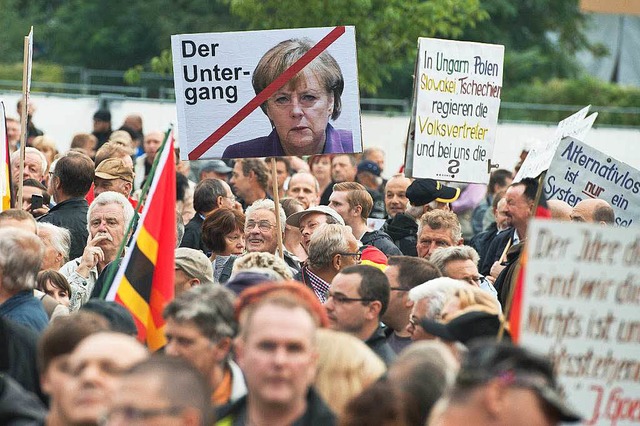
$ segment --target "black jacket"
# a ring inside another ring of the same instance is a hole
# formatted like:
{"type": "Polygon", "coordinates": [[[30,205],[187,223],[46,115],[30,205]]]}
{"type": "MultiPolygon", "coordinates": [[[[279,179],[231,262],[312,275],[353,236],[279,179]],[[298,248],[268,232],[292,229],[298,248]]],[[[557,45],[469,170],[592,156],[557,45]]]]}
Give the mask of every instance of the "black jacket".
{"type": "Polygon", "coordinates": [[[378,326],[374,333],[364,342],[371,349],[384,361],[385,365],[389,366],[396,358],[396,354],[386,341],[386,336],[381,326],[378,326]]]}
{"type": "Polygon", "coordinates": [[[505,248],[509,242],[513,243],[512,240],[516,229],[512,227],[502,231],[496,235],[488,247],[484,257],[481,258],[479,272],[483,275],[489,275],[494,262],[500,259],[505,248]]]}
{"type": "Polygon", "coordinates": [[[47,412],[43,404],[31,393],[22,388],[19,384],[8,376],[0,373],[0,424],[4,425],[21,426],[27,426],[44,425],[47,412]]]}
{"type": "MultiPolygon", "coordinates": [[[[307,395],[307,407],[303,416],[295,421],[291,426],[332,426],[336,424],[337,420],[334,414],[313,388],[310,388],[307,395]]],[[[219,419],[217,424],[238,426],[247,424],[247,397],[245,396],[234,403],[230,405],[220,407],[216,413],[216,418],[219,419]]]]}
{"type": "Polygon", "coordinates": [[[364,246],[369,245],[373,246],[377,248],[381,251],[388,257],[394,255],[401,255],[403,254],[400,250],[394,243],[390,236],[384,232],[380,230],[376,230],[369,232],[365,232],[361,239],[361,241],[364,246]]]}
{"type": "Polygon", "coordinates": [[[204,220],[198,212],[188,223],[185,227],[185,230],[183,238],[181,242],[180,247],[185,247],[194,249],[202,251],[205,255],[210,256],[210,252],[205,245],[202,240],[202,225],[204,220]]]}
{"type": "Polygon", "coordinates": [[[74,259],[82,256],[85,247],[87,243],[88,237],[87,221],[88,205],[86,199],[79,197],[64,201],[52,207],[48,213],[38,218],[38,222],[50,223],[54,225],[68,229],[71,235],[71,243],[69,259],[74,259]]]}
{"type": "Polygon", "coordinates": [[[380,230],[387,233],[394,243],[404,255],[417,257],[417,235],[418,225],[412,217],[403,213],[398,213],[394,217],[387,220],[380,230]]]}
{"type": "Polygon", "coordinates": [[[471,240],[469,244],[472,247],[476,250],[482,260],[486,255],[487,251],[490,245],[497,235],[498,233],[497,226],[496,222],[492,222],[487,228],[487,229],[481,232],[476,234],[471,240]]]}

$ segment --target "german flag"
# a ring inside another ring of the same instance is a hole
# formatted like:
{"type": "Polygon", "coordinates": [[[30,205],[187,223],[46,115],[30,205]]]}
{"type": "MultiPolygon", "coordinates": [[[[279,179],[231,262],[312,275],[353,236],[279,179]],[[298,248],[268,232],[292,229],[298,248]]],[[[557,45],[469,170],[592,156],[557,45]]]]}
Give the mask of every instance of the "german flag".
{"type": "Polygon", "coordinates": [[[129,310],[134,317],[138,330],[138,340],[146,343],[150,350],[154,351],[164,346],[166,342],[164,335],[164,323],[162,312],[167,303],[174,298],[174,253],[176,241],[176,177],[174,151],[174,141],[171,133],[158,153],[159,157],[147,197],[145,201],[137,228],[105,300],[114,300],[129,310]]]}
{"type": "Polygon", "coordinates": [[[10,209],[12,206],[12,200],[10,158],[8,139],[6,124],[6,119],[4,103],[0,102],[0,182],[0,196],[2,199],[0,206],[0,211],[4,211],[10,209]]]}

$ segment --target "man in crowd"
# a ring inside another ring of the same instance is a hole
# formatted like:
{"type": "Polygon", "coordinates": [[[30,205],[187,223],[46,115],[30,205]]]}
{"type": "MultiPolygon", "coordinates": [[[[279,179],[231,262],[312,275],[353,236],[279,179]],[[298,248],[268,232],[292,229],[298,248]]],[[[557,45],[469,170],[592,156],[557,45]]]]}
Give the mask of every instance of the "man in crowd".
{"type": "Polygon", "coordinates": [[[310,173],[304,172],[300,172],[295,174],[290,178],[287,192],[287,196],[294,198],[301,202],[301,203],[305,209],[316,206],[318,204],[319,190],[319,185],[315,177],[310,173]]]}
{"type": "Polygon", "coordinates": [[[390,283],[390,295],[388,307],[381,319],[387,327],[385,331],[387,342],[397,355],[411,343],[411,335],[407,330],[414,302],[408,298],[409,291],[413,288],[426,282],[441,276],[440,271],[430,262],[422,258],[403,256],[391,256],[388,260],[388,266],[384,272],[390,283]]]}
{"type": "Polygon", "coordinates": [[[386,183],[384,196],[385,202],[385,208],[388,218],[382,227],[381,230],[389,235],[395,244],[405,256],[417,256],[416,246],[418,225],[414,217],[405,213],[409,202],[406,193],[408,188],[411,183],[411,179],[404,177],[404,175],[395,175],[386,183]]]}
{"type": "Polygon", "coordinates": [[[494,194],[492,204],[492,216],[494,219],[485,229],[485,230],[475,235],[471,240],[469,245],[477,251],[481,259],[483,260],[489,247],[499,233],[506,230],[511,227],[511,218],[506,215],[506,206],[505,191],[502,191],[494,194]]]}
{"type": "Polygon", "coordinates": [[[565,403],[562,392],[557,383],[551,363],[546,359],[523,348],[487,340],[472,346],[466,356],[453,388],[449,394],[435,406],[428,425],[440,425],[463,426],[468,425],[471,418],[474,425],[556,425],[562,422],[576,422],[581,420],[581,416],[565,403]]]}
{"type": "Polygon", "coordinates": [[[463,244],[462,232],[460,224],[456,215],[450,211],[437,209],[425,213],[420,220],[418,231],[418,239],[416,248],[419,257],[428,259],[435,250],[442,247],[448,247],[463,244]]]}
{"type": "MultiPolygon", "coordinates": [[[[23,183],[23,188],[22,209],[31,213],[36,218],[41,216],[49,210],[50,196],[45,186],[39,181],[30,178],[25,180],[23,183]],[[36,195],[36,199],[41,196],[41,204],[38,208],[35,203],[32,204],[33,196],[36,195]]],[[[18,184],[14,181],[14,193],[17,194],[18,190],[18,184]]]]}
{"type": "MultiPolygon", "coordinates": [[[[278,190],[278,194],[279,198],[284,197],[285,193],[285,185],[287,181],[290,177],[293,172],[289,159],[285,157],[275,157],[276,177],[278,190]]],[[[265,159],[268,169],[271,169],[271,157],[265,159]]],[[[273,196],[273,187],[268,187],[268,193],[273,196]]]]}
{"type": "Polygon", "coordinates": [[[318,227],[308,246],[309,256],[306,264],[294,278],[313,290],[315,294],[323,304],[326,300],[326,294],[334,277],[346,267],[357,264],[360,258],[357,242],[347,227],[339,224],[325,224],[318,227]]]}
{"type": "Polygon", "coordinates": [[[389,281],[383,272],[378,268],[367,265],[354,265],[341,270],[333,279],[324,304],[327,310],[330,327],[336,330],[346,332],[362,340],[388,365],[394,360],[395,354],[386,341],[385,335],[380,324],[380,319],[387,309],[389,298],[389,281]]]}
{"type": "Polygon", "coordinates": [[[269,175],[268,168],[262,159],[249,158],[251,159],[239,159],[235,162],[230,182],[236,195],[244,201],[243,208],[247,207],[254,203],[255,201],[268,198],[267,194],[268,192],[269,175]]]}
{"type": "Polygon", "coordinates": [[[493,220],[486,220],[486,213],[491,208],[494,197],[497,193],[504,191],[512,182],[513,178],[511,171],[504,169],[497,169],[492,172],[487,187],[487,191],[483,199],[473,211],[472,218],[472,229],[474,236],[485,229],[484,222],[492,222],[493,220]]]}
{"type": "Polygon", "coordinates": [[[586,199],[579,202],[574,206],[570,215],[571,221],[579,222],[596,223],[604,225],[613,225],[615,222],[615,213],[614,211],[607,201],[600,199],[586,199]]]}
{"type": "Polygon", "coordinates": [[[331,161],[331,175],[332,181],[326,188],[321,196],[320,203],[322,205],[329,205],[331,195],[333,191],[333,186],[335,183],[348,182],[354,182],[355,180],[357,170],[356,163],[356,156],[349,154],[338,154],[333,157],[331,161]]]}
{"type": "Polygon", "coordinates": [[[132,167],[128,165],[120,158],[108,158],[97,165],[95,170],[94,185],[94,194],[97,198],[102,192],[113,191],[119,193],[128,198],[131,194],[133,186],[134,175],[132,167]]]}
{"type": "Polygon", "coordinates": [[[164,133],[159,131],[152,131],[144,136],[143,145],[144,154],[140,156],[136,159],[134,169],[135,173],[134,186],[134,190],[138,190],[141,189],[150,172],[156,155],[165,138],[164,133]]]}
{"type": "Polygon", "coordinates": [[[236,351],[238,362],[244,374],[249,394],[226,409],[218,411],[219,424],[293,425],[335,425],[335,417],[311,386],[314,380],[318,356],[315,340],[315,335],[317,326],[315,313],[307,301],[292,293],[269,297],[245,308],[241,314],[244,319],[240,335],[236,342],[236,351]]]}
{"type": "MultiPolygon", "coordinates": [[[[43,182],[47,171],[47,160],[43,153],[35,148],[29,146],[25,148],[25,156],[23,172],[23,180],[34,179],[40,182],[43,182]]],[[[11,166],[12,180],[15,185],[19,182],[20,172],[20,152],[19,150],[13,153],[10,158],[11,166]]]]}
{"type": "Polygon", "coordinates": [[[203,285],[191,289],[176,297],[165,309],[163,315],[166,321],[165,333],[167,338],[165,353],[170,356],[183,358],[199,370],[207,380],[213,392],[210,396],[211,402],[218,406],[234,402],[246,394],[246,388],[240,368],[232,361],[230,353],[233,340],[238,332],[238,325],[234,316],[234,294],[229,290],[219,285],[203,285]]]}
{"type": "Polygon", "coordinates": [[[82,254],[65,264],[60,271],[68,280],[72,290],[70,301],[70,307],[72,311],[76,310],[90,298],[99,275],[108,264],[116,259],[117,253],[122,240],[127,237],[125,234],[127,227],[134,215],[133,207],[123,195],[115,192],[104,192],[93,201],[88,211],[88,224],[86,229],[90,238],[82,254]]]}
{"type": "Polygon", "coordinates": [[[7,227],[0,230],[0,316],[25,326],[39,333],[43,331],[48,324],[48,317],[40,301],[34,297],[33,292],[35,281],[44,253],[44,246],[38,237],[33,233],[22,229],[7,227]]]}
{"type": "Polygon", "coordinates": [[[59,227],[48,223],[37,223],[37,233],[43,243],[45,248],[45,253],[40,270],[52,269],[59,270],[63,265],[69,261],[69,253],[71,241],[71,236],[69,232],[66,228],[59,227]]]}
{"type": "Polygon", "coordinates": [[[58,394],[56,410],[52,410],[46,424],[53,426],[74,425],[97,425],[112,403],[117,391],[122,373],[135,364],[148,356],[146,349],[133,337],[118,332],[97,332],[83,339],[71,353],[64,368],[65,374],[60,383],[60,390],[58,394]]]}
{"type": "Polygon", "coordinates": [[[381,173],[384,172],[385,166],[385,151],[377,147],[369,147],[363,151],[363,159],[371,161],[375,163],[380,168],[381,173]]]}
{"type": "Polygon", "coordinates": [[[373,206],[369,217],[374,218],[381,219],[385,218],[385,210],[384,197],[381,192],[381,188],[383,181],[380,176],[381,170],[375,162],[368,160],[362,160],[357,166],[356,181],[364,186],[371,196],[373,201],[373,206]]]}
{"type": "Polygon", "coordinates": [[[111,125],[111,114],[109,110],[105,109],[101,109],[94,113],[93,118],[93,129],[92,134],[97,138],[98,142],[98,148],[100,148],[103,144],[107,142],[112,132],[111,125]]]}
{"type": "Polygon", "coordinates": [[[33,217],[26,211],[13,208],[15,209],[10,209],[0,212],[0,228],[13,227],[21,229],[34,234],[37,234],[37,223],[33,217]]]}
{"type": "Polygon", "coordinates": [[[222,180],[226,182],[229,180],[229,175],[233,169],[227,165],[224,161],[220,160],[211,160],[204,164],[199,170],[198,176],[200,181],[207,179],[218,179],[222,180]]]}
{"type": "Polygon", "coordinates": [[[49,183],[50,192],[57,204],[49,210],[49,212],[37,219],[41,222],[49,223],[66,228],[70,231],[72,239],[70,257],[74,258],[82,255],[88,237],[87,226],[87,218],[88,204],[85,197],[90,188],[94,178],[94,162],[84,154],[72,151],[61,157],[56,164],[55,171],[51,177],[49,183]]]}
{"type": "Polygon", "coordinates": [[[14,117],[7,117],[5,123],[6,121],[7,140],[10,154],[17,150],[20,142],[21,132],[21,125],[20,120],[14,117]]]}
{"type": "Polygon", "coordinates": [[[387,234],[380,230],[368,231],[367,223],[367,219],[372,208],[373,202],[371,196],[361,184],[354,182],[342,182],[334,185],[334,190],[330,198],[330,202],[329,206],[339,213],[346,225],[351,227],[353,235],[364,245],[371,245],[377,248],[381,251],[388,257],[392,255],[402,255],[401,251],[394,245],[392,240],[387,234]]]}
{"type": "Polygon", "coordinates": [[[301,245],[308,254],[309,250],[309,246],[311,238],[314,232],[319,229],[322,224],[339,224],[344,226],[344,221],[342,218],[336,211],[329,207],[325,206],[317,206],[315,207],[311,207],[303,211],[291,214],[286,220],[286,224],[299,229],[301,236],[301,245]]]}
{"type": "Polygon", "coordinates": [[[154,356],[135,365],[128,370],[121,376],[118,389],[115,393],[112,404],[105,416],[107,425],[135,424],[142,412],[153,419],[154,424],[160,425],[171,424],[191,426],[211,425],[211,411],[209,401],[207,397],[210,393],[208,384],[199,371],[185,361],[163,356],[154,356]]]}
{"type": "Polygon", "coordinates": [[[182,247],[175,250],[175,282],[174,280],[175,297],[192,288],[201,285],[213,285],[213,269],[211,261],[201,251],[189,248],[182,247]]]}
{"type": "Polygon", "coordinates": [[[497,298],[497,293],[492,283],[487,280],[486,278],[479,274],[478,267],[479,257],[477,252],[470,246],[463,245],[440,248],[433,252],[429,260],[442,272],[443,276],[464,281],[485,291],[497,298]]]}
{"type": "Polygon", "coordinates": [[[218,179],[206,179],[199,182],[194,190],[193,205],[196,212],[193,218],[189,221],[185,227],[185,232],[180,246],[199,250],[205,253],[211,252],[207,248],[202,240],[202,225],[206,217],[218,208],[224,207],[233,208],[235,203],[235,198],[229,186],[225,181],[218,179]]]}

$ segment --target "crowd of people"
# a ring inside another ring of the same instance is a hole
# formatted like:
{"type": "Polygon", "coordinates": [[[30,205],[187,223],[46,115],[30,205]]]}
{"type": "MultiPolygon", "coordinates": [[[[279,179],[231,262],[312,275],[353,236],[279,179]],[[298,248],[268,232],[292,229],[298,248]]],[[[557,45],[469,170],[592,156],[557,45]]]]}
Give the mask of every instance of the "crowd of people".
{"type": "MultiPolygon", "coordinates": [[[[545,357],[511,344],[505,313],[509,311],[513,280],[538,195],[538,181],[529,177],[513,183],[513,170],[493,170],[488,185],[443,183],[430,179],[413,179],[385,170],[384,151],[372,147],[359,154],[344,154],[188,162],[176,159],[176,198],[175,298],[164,308],[166,346],[152,355],[135,337],[138,330],[131,314],[119,304],[103,301],[109,264],[118,265],[118,247],[130,237],[139,196],[165,134],[143,131],[140,115],[129,115],[120,129],[113,131],[108,110],[95,113],[93,133],[75,135],[69,151],[58,153],[45,134],[27,138],[24,167],[20,167],[19,143],[10,139],[12,180],[15,194],[21,193],[22,205],[0,213],[0,419],[17,424],[77,425],[98,424],[273,425],[450,425],[483,424],[551,425],[580,418],[564,401],[550,362],[545,357]]],[[[603,200],[585,200],[572,207],[558,200],[548,202],[553,218],[613,224],[614,210],[603,200]]]]}

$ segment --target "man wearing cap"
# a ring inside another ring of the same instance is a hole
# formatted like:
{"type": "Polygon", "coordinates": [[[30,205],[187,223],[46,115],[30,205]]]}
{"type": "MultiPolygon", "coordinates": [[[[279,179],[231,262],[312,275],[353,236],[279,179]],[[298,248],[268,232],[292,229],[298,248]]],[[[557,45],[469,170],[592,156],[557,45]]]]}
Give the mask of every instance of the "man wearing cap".
{"type": "Polygon", "coordinates": [[[381,230],[389,235],[395,244],[405,256],[417,256],[416,246],[418,225],[416,219],[409,214],[405,213],[407,209],[409,201],[406,194],[408,188],[412,181],[401,174],[392,177],[385,185],[384,199],[386,212],[388,217],[381,230]]]}
{"type": "Polygon", "coordinates": [[[213,160],[206,163],[199,171],[199,181],[206,179],[219,179],[224,181],[228,181],[229,175],[233,169],[227,165],[224,161],[220,160],[213,160]]]}
{"type": "Polygon", "coordinates": [[[385,210],[384,197],[380,190],[383,183],[380,167],[374,162],[369,160],[363,160],[357,165],[356,181],[365,187],[373,199],[373,207],[368,217],[381,219],[386,217],[385,210]]]}
{"type": "Polygon", "coordinates": [[[446,186],[435,180],[431,179],[417,179],[408,186],[406,191],[406,195],[412,206],[418,207],[422,206],[422,213],[437,209],[446,210],[450,210],[450,203],[458,199],[460,195],[460,189],[446,186]]]}
{"type": "Polygon", "coordinates": [[[340,224],[326,224],[318,226],[313,235],[308,246],[309,256],[306,263],[294,278],[313,290],[318,299],[324,303],[326,299],[326,294],[334,277],[345,267],[357,264],[360,259],[360,254],[358,250],[358,243],[347,227],[340,224]]]}
{"type": "Polygon", "coordinates": [[[197,368],[207,379],[213,391],[211,401],[214,405],[221,406],[234,402],[246,394],[246,387],[241,370],[231,359],[232,340],[237,336],[238,324],[234,315],[234,293],[220,285],[202,285],[183,292],[167,305],[163,313],[166,322],[165,333],[167,340],[165,351],[166,355],[183,358],[197,368]]]}
{"type": "Polygon", "coordinates": [[[326,206],[317,206],[315,207],[310,207],[303,211],[295,213],[289,216],[286,221],[287,225],[292,226],[299,229],[302,236],[301,244],[305,251],[309,254],[309,246],[312,234],[323,224],[336,224],[345,225],[343,218],[334,210],[326,206]]]}
{"type": "Polygon", "coordinates": [[[133,200],[129,198],[133,185],[134,176],[132,167],[128,166],[121,158],[108,158],[100,163],[95,170],[94,185],[94,194],[96,197],[102,193],[108,191],[112,191],[120,193],[129,199],[134,207],[138,204],[133,200]]]}
{"type": "Polygon", "coordinates": [[[467,426],[471,421],[476,426],[502,425],[541,426],[556,425],[562,422],[576,422],[581,420],[581,416],[566,404],[556,380],[551,362],[546,358],[528,351],[524,348],[489,340],[471,346],[458,374],[454,385],[449,394],[434,407],[428,425],[467,426]]]}
{"type": "Polygon", "coordinates": [[[189,248],[182,247],[175,250],[175,295],[176,297],[185,291],[193,287],[200,285],[213,285],[213,270],[211,261],[201,251],[189,248]]]}
{"type": "Polygon", "coordinates": [[[329,206],[336,211],[343,219],[346,225],[351,227],[353,235],[364,245],[372,245],[379,249],[387,256],[402,254],[387,234],[380,230],[368,231],[367,219],[372,208],[373,202],[371,195],[367,192],[365,187],[358,183],[354,182],[343,182],[334,185],[330,200],[329,206]]]}
{"type": "Polygon", "coordinates": [[[319,188],[319,184],[315,177],[311,173],[305,172],[297,172],[290,178],[287,190],[287,196],[297,199],[302,204],[305,209],[318,205],[319,188]]]}
{"type": "Polygon", "coordinates": [[[428,212],[423,215],[420,220],[418,230],[418,239],[416,248],[419,257],[428,259],[436,249],[444,247],[449,247],[463,244],[461,226],[456,215],[452,211],[436,209],[428,212]]]}

